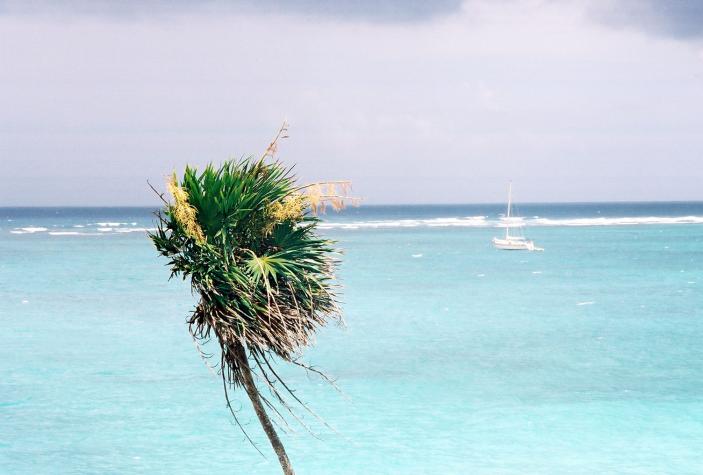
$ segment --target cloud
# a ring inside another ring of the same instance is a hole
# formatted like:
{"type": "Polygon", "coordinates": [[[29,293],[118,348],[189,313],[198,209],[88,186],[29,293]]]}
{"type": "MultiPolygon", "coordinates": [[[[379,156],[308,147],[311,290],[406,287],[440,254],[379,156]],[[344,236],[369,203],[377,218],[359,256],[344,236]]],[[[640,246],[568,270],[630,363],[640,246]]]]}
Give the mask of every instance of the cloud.
{"type": "Polygon", "coordinates": [[[606,25],[619,28],[634,28],[653,35],[671,37],[681,39],[692,39],[703,38],[703,3],[699,0],[594,0],[589,3],[587,10],[591,17],[606,25]]]}
{"type": "Polygon", "coordinates": [[[63,2],[57,2],[49,0],[0,0],[0,14],[41,15],[74,15],[125,18],[136,18],[196,13],[249,14],[290,14],[341,20],[357,20],[373,22],[419,22],[460,11],[462,6],[462,0],[332,0],[236,0],[232,1],[218,0],[206,0],[198,2],[183,0],[127,0],[118,2],[107,0],[71,0],[63,2]]]}

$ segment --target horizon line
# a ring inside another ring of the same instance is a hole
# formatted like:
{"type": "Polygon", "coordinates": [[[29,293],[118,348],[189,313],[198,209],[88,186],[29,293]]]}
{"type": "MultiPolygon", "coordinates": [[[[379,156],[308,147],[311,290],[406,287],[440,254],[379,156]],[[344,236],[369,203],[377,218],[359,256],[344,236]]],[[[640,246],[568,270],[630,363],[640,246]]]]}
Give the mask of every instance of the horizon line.
{"type": "MultiPolygon", "coordinates": [[[[695,200],[622,200],[606,201],[602,200],[596,201],[534,201],[520,202],[520,206],[531,205],[568,205],[591,204],[672,204],[690,203],[694,204],[703,203],[703,199],[695,200]]],[[[161,205],[118,205],[0,205],[0,209],[56,209],[79,208],[139,208],[160,209],[161,205]]],[[[392,207],[415,206],[455,206],[478,205],[505,205],[505,202],[445,202],[441,203],[382,203],[362,204],[358,206],[350,206],[344,209],[349,209],[365,207],[392,207]]]]}

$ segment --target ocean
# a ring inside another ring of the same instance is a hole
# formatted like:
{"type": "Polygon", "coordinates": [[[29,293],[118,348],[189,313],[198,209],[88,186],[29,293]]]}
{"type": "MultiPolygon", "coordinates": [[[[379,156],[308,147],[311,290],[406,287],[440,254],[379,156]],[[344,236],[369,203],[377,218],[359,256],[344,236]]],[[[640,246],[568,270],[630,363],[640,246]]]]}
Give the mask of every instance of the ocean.
{"type": "MultiPolygon", "coordinates": [[[[505,205],[364,206],[325,216],[321,232],[338,241],[345,254],[340,272],[346,325],[326,327],[302,358],[334,377],[342,393],[302,370],[278,364],[289,382],[334,431],[302,412],[315,437],[299,426],[281,437],[298,474],[694,474],[703,472],[703,203],[593,203],[589,204],[524,204],[518,208],[528,234],[545,252],[506,252],[490,247],[505,205]]],[[[277,474],[281,469],[243,393],[236,394],[240,419],[265,456],[248,444],[225,407],[221,381],[201,360],[184,323],[196,300],[185,282],[173,279],[144,233],[153,226],[152,210],[144,208],[0,208],[0,474],[277,474]]]]}

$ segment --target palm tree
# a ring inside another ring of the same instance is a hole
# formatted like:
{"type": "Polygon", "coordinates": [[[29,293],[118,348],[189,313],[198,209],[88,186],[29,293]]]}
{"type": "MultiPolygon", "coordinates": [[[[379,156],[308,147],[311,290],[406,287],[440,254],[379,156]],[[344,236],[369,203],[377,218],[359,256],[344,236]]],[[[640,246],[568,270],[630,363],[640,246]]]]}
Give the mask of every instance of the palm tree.
{"type": "Polygon", "coordinates": [[[150,236],[159,253],[169,259],[171,275],[188,279],[199,301],[188,321],[191,334],[198,345],[214,337],[220,348],[220,369],[227,405],[238,424],[227,389],[243,387],[280,462],[284,474],[294,474],[292,466],[266,409],[284,421],[281,411],[296,417],[287,401],[295,401],[309,410],[274,370],[273,360],[277,358],[316,371],[297,360],[300,350],[310,343],[314,332],[329,321],[341,319],[335,294],[334,271],[337,264],[337,253],[333,242],[318,236],[316,211],[330,202],[335,208],[343,206],[346,196],[347,181],[299,186],[290,169],[273,158],[279,139],[286,136],[287,127],[285,123],[261,158],[225,162],[219,167],[209,165],[201,172],[187,166],[181,181],[174,174],[167,185],[174,202],[165,201],[164,209],[158,213],[158,226],[150,236]],[[260,391],[255,379],[268,390],[269,399],[260,391]]]}

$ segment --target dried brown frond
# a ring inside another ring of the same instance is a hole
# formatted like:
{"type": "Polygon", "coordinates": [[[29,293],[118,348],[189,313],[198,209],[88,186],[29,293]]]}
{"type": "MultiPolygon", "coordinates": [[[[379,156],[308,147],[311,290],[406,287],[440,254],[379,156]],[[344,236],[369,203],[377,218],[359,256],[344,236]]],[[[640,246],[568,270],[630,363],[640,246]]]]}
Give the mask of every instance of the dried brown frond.
{"type": "Polygon", "coordinates": [[[275,136],[266,149],[260,159],[261,162],[268,157],[274,157],[278,150],[278,141],[282,139],[288,138],[288,131],[289,123],[285,119],[282,125],[275,136]]]}
{"type": "Polygon", "coordinates": [[[347,205],[356,206],[360,204],[361,199],[357,197],[353,197],[348,194],[351,192],[351,181],[344,181],[338,181],[320,182],[309,184],[299,188],[300,192],[306,197],[313,214],[325,213],[327,205],[332,207],[336,212],[344,209],[347,205]]]}

